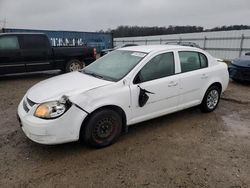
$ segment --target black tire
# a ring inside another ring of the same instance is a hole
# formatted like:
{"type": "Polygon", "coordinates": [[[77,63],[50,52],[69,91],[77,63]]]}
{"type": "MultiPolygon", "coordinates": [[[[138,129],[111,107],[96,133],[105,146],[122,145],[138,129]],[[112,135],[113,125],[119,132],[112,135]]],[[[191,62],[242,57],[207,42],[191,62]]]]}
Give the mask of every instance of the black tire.
{"type": "Polygon", "coordinates": [[[65,68],[65,72],[69,72],[78,71],[84,68],[85,67],[85,63],[80,61],[77,59],[73,59],[69,61],[68,61],[65,68]]]}
{"type": "Polygon", "coordinates": [[[119,114],[112,110],[107,109],[103,109],[93,113],[87,121],[84,128],[82,129],[81,136],[81,140],[89,146],[97,148],[100,148],[108,146],[112,144],[117,140],[121,133],[122,129],[122,119],[119,114]]]}
{"type": "Polygon", "coordinates": [[[212,86],[210,87],[209,87],[205,94],[205,95],[202,102],[200,106],[201,111],[204,112],[211,112],[215,110],[218,105],[219,104],[221,91],[219,87],[217,86],[212,86]]]}

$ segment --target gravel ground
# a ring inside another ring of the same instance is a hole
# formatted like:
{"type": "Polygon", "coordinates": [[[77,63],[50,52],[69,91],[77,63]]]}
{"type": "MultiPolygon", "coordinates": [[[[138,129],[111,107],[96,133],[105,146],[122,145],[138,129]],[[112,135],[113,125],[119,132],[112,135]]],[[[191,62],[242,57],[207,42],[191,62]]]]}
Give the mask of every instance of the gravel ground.
{"type": "Polygon", "coordinates": [[[54,146],[45,146],[34,143],[26,138],[20,128],[16,118],[17,105],[29,87],[40,81],[58,74],[59,73],[40,73],[36,74],[2,77],[0,79],[0,92],[1,96],[0,105],[0,187],[160,187],[219,187],[250,187],[250,86],[231,82],[227,91],[223,94],[222,99],[216,111],[208,114],[201,113],[196,107],[129,127],[129,132],[121,137],[118,142],[110,147],[96,150],[82,146],[79,142],[54,146]]]}

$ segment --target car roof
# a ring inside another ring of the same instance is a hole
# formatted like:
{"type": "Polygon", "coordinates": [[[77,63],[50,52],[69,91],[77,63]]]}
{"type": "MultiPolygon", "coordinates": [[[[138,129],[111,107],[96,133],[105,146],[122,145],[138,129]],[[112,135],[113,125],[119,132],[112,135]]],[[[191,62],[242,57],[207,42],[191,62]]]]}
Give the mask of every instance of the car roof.
{"type": "Polygon", "coordinates": [[[198,50],[198,48],[186,46],[174,45],[144,45],[140,46],[136,46],[120,48],[117,50],[131,51],[135,51],[147,53],[160,51],[167,50],[178,50],[182,49],[181,50],[185,49],[190,50],[198,50]]]}
{"type": "Polygon", "coordinates": [[[0,33],[0,36],[9,35],[7,36],[12,35],[45,35],[45,33],[30,32],[11,32],[9,33],[0,33]]]}

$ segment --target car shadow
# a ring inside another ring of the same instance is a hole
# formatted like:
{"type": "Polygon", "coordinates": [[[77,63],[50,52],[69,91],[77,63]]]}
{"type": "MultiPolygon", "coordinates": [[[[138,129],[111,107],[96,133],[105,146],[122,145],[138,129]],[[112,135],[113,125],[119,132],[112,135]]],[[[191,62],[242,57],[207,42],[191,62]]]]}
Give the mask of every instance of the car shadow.
{"type": "Polygon", "coordinates": [[[201,115],[204,113],[201,113],[199,107],[195,106],[196,107],[191,107],[191,108],[176,112],[169,114],[156,118],[146,121],[136,124],[129,126],[129,129],[127,134],[124,134],[129,136],[134,134],[141,133],[145,132],[152,131],[155,129],[161,128],[167,126],[171,126],[180,118],[190,117],[191,116],[197,114],[201,115]]]}
{"type": "MultiPolygon", "coordinates": [[[[121,135],[121,137],[119,138],[117,143],[111,146],[104,148],[102,148],[98,149],[89,147],[85,144],[80,142],[80,141],[70,143],[55,145],[43,145],[35,143],[31,141],[27,138],[26,142],[29,146],[32,151],[33,154],[37,155],[42,156],[46,153],[50,153],[52,156],[56,156],[60,155],[61,157],[65,156],[81,154],[82,155],[86,155],[89,153],[98,151],[103,150],[115,148],[122,146],[127,145],[126,141],[129,141],[129,139],[133,139],[138,136],[142,136],[147,133],[154,131],[156,129],[160,129],[167,126],[173,126],[173,122],[177,119],[181,117],[184,118],[190,116],[190,115],[200,113],[199,115],[201,115],[202,114],[199,109],[198,107],[193,107],[188,109],[171,114],[167,115],[140,123],[130,126],[128,132],[121,135]]],[[[46,158],[49,155],[45,155],[46,158]]]]}

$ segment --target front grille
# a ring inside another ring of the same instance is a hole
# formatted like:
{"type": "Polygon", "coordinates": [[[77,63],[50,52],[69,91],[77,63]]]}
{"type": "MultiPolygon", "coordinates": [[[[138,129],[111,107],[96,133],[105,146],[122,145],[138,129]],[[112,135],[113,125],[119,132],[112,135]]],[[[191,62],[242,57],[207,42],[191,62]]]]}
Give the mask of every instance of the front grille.
{"type": "Polygon", "coordinates": [[[33,107],[36,103],[32,101],[28,98],[26,98],[27,101],[30,107],[33,107]]]}
{"type": "Polygon", "coordinates": [[[249,80],[250,82],[250,68],[245,67],[241,67],[237,66],[233,65],[235,66],[230,66],[229,68],[229,72],[230,78],[236,79],[244,81],[244,80],[248,81],[249,80]]]}
{"type": "Polygon", "coordinates": [[[28,113],[29,111],[36,103],[27,98],[26,97],[23,101],[23,106],[24,110],[28,113]]]}
{"type": "Polygon", "coordinates": [[[23,107],[26,112],[30,111],[29,110],[29,107],[28,109],[27,104],[25,100],[23,100],[23,107]]]}

